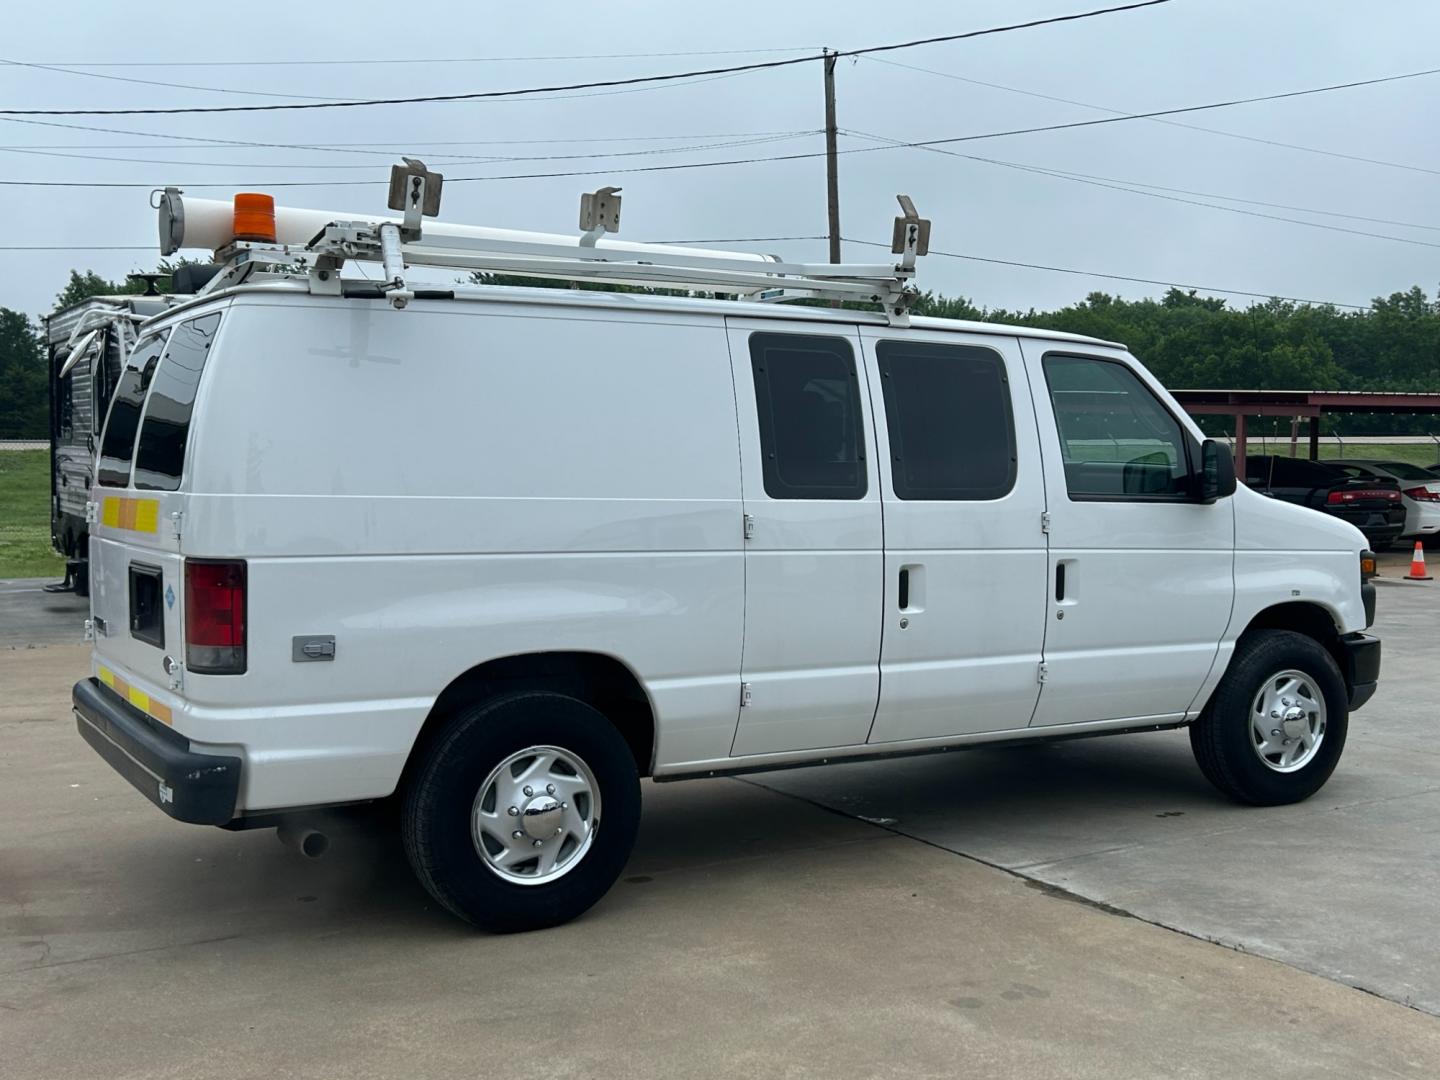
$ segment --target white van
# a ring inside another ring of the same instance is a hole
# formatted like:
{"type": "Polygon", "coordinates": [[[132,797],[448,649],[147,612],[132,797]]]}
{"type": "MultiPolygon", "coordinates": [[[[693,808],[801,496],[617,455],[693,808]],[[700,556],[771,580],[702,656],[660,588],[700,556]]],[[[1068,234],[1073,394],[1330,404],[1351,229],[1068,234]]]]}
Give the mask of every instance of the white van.
{"type": "MultiPolygon", "coordinates": [[[[1322,787],[1341,757],[1349,715],[1375,692],[1381,644],[1364,631],[1374,616],[1373,558],[1353,526],[1237,487],[1228,449],[1208,439],[1122,344],[1025,328],[839,309],[626,293],[475,285],[429,290],[323,277],[324,259],[298,259],[292,272],[241,278],[233,261],[207,290],[143,324],[101,436],[91,535],[93,674],[73,689],[80,734],[170,817],[232,828],[304,824],[315,810],[396,797],[413,869],[438,902],[481,928],[505,931],[556,925],[588,909],[620,874],[637,832],[643,777],[672,780],[989,744],[1187,727],[1202,772],[1228,796],[1259,806],[1300,801],[1322,787]]],[[[693,280],[703,256],[678,253],[674,280],[693,280]]],[[[652,282],[657,248],[631,267],[652,282]]]]}

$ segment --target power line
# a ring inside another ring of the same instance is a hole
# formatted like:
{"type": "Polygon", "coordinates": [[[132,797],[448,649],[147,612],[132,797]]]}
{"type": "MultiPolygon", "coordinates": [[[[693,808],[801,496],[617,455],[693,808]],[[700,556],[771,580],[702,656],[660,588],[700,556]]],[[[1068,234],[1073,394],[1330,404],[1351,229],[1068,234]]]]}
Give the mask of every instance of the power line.
{"type": "MultiPolygon", "coordinates": [[[[284,143],[220,138],[216,136],[188,136],[174,133],[164,134],[126,129],[0,116],[0,122],[14,124],[158,139],[183,140],[182,145],[187,144],[218,148],[275,149],[304,150],[375,157],[380,151],[353,147],[389,147],[389,155],[415,153],[421,147],[451,145],[492,145],[484,141],[464,141],[412,144],[403,146],[381,143],[284,143]]],[[[804,131],[776,132],[775,131],[657,136],[615,137],[612,141],[620,141],[746,138],[804,134],[804,131]]],[[[493,145],[536,143],[601,142],[611,141],[604,138],[574,140],[562,139],[496,140],[493,145]]],[[[32,149],[12,146],[5,149],[32,149]]],[[[89,148],[89,144],[81,144],[80,149],[89,148]]]]}
{"type": "Polygon", "coordinates": [[[154,251],[158,248],[154,243],[145,245],[0,245],[0,251],[66,252],[71,251],[81,252],[104,251],[154,251]]]}
{"type": "MultiPolygon", "coordinates": [[[[1326,230],[1426,247],[1440,248],[1440,243],[1376,233],[1340,226],[1292,218],[1171,195],[1130,186],[1125,181],[1110,181],[1105,178],[1089,178],[1084,175],[960,153],[921,143],[909,143],[860,132],[854,132],[862,137],[882,141],[896,147],[908,147],[973,161],[996,165],[1088,185],[1126,192],[1150,198],[1213,209],[1225,212],[1326,230]]],[[[1422,228],[1435,228],[1431,226],[1418,226],[1422,228]]]]}
{"type": "MultiPolygon", "coordinates": [[[[819,134],[819,129],[793,133],[710,143],[607,152],[541,155],[497,155],[475,156],[448,155],[432,160],[432,164],[483,164],[512,162],[641,157],[769,144],[819,134]]],[[[94,161],[155,165],[162,164],[202,168],[291,168],[305,170],[375,170],[375,163],[333,164],[256,162],[200,162],[76,153],[17,147],[0,146],[0,152],[94,161]]]]}
{"type": "Polygon", "coordinates": [[[299,98],[316,101],[336,101],[340,98],[268,91],[225,88],[144,79],[79,70],[69,70],[59,66],[0,58],[0,65],[24,68],[95,79],[153,86],[171,89],[183,89],[207,92],[274,98],[299,98]]]}
{"type": "MultiPolygon", "coordinates": [[[[1358,305],[1326,300],[1319,300],[1250,291],[1168,281],[1071,268],[984,257],[941,251],[931,248],[928,254],[937,256],[1011,267],[1114,280],[1262,299],[1275,299],[1298,303],[1369,311],[1371,305],[1358,305]]],[[[844,242],[889,249],[890,245],[876,242],[854,240],[847,238],[844,242]]]]}
{"type": "MultiPolygon", "coordinates": [[[[842,154],[868,153],[903,147],[932,147],[1026,134],[1087,127],[1147,118],[1219,109],[1246,104],[1304,96],[1420,77],[1440,73],[1439,68],[1402,74],[1217,102],[1072,122],[841,150],[842,154]]],[[[447,177],[446,183],[461,183],[603,175],[609,176],[639,173],[711,168],[779,161],[806,160],[824,156],[824,152],[802,153],[602,170],[585,170],[464,177],[447,177]]],[[[0,180],[0,186],[72,187],[77,188],[157,188],[165,185],[133,182],[15,180],[0,180]]],[[[378,182],[356,180],[352,181],[290,181],[248,182],[256,186],[279,188],[329,186],[359,186],[378,182]]],[[[236,184],[194,182],[175,186],[198,188],[225,188],[236,184]]],[[[16,120],[21,123],[53,124],[47,121],[16,120]]]]}
{"type": "Polygon", "coordinates": [[[191,61],[49,61],[36,65],[71,68],[156,67],[165,68],[188,67],[337,66],[447,64],[593,60],[760,54],[819,50],[819,45],[798,45],[789,47],[771,47],[738,49],[565,55],[497,56],[465,57],[254,60],[191,61]]]}
{"type": "MultiPolygon", "coordinates": [[[[949,151],[952,156],[1034,172],[1059,178],[1096,181],[1122,187],[1126,185],[1160,191],[1287,210],[1323,216],[1335,217],[1372,223],[1433,231],[1440,231],[1440,225],[1434,225],[1402,221],[1265,201],[1221,194],[1172,187],[1053,168],[1048,166],[1036,166],[949,151]]],[[[900,145],[903,141],[846,128],[844,134],[900,145]]]]}
{"type": "MultiPolygon", "coordinates": [[[[175,89],[191,89],[225,93],[248,94],[267,97],[300,98],[313,104],[289,104],[248,107],[177,107],[166,109],[64,110],[29,110],[36,115],[155,113],[194,113],[258,111],[280,109],[338,107],[353,105],[404,103],[406,99],[399,99],[395,102],[379,101],[355,101],[345,98],[297,94],[265,93],[144,80],[139,80],[80,71],[66,72],[58,67],[52,69],[63,73],[128,82],[139,82],[175,89]]],[[[721,79],[733,78],[745,72],[722,70],[707,77],[674,76],[672,80],[633,85],[623,85],[614,89],[602,89],[587,93],[557,93],[546,97],[502,94],[494,99],[507,103],[555,101],[646,92],[673,86],[691,86],[721,79]]],[[[0,65],[34,66],[0,58],[0,65]]],[[[433,100],[461,100],[465,95],[458,97],[441,97],[433,100]]],[[[23,114],[24,110],[11,110],[23,114]]]]}
{"type": "MultiPolygon", "coordinates": [[[[453,94],[337,101],[277,103],[273,104],[103,109],[0,109],[0,114],[16,116],[58,115],[161,115],[289,111],[459,101],[476,101],[673,82],[677,80],[748,73],[820,61],[820,56],[805,55],[745,64],[672,73],[507,90],[466,92],[453,94]]],[[[839,56],[858,56],[966,39],[1120,13],[1168,3],[1172,0],[1137,0],[1128,4],[970,31],[840,52],[839,56]]]]}
{"type": "MultiPolygon", "coordinates": [[[[1300,151],[1307,153],[1433,175],[1440,175],[1440,169],[1432,169],[1420,166],[1292,143],[1155,117],[1147,117],[1154,122],[1229,138],[1300,151]]],[[[1130,116],[1127,112],[1095,104],[977,79],[879,57],[869,57],[877,63],[1044,100],[1057,102],[1121,116],[1130,116]]]]}
{"type": "MultiPolygon", "coordinates": [[[[320,143],[309,144],[249,143],[234,141],[218,141],[205,137],[195,137],[194,143],[140,143],[95,145],[91,143],[37,144],[0,144],[0,150],[104,150],[209,148],[223,149],[235,146],[296,149],[331,149],[361,147],[379,148],[369,152],[382,155],[389,155],[400,152],[411,153],[431,147],[464,146],[484,146],[683,141],[697,139],[741,139],[804,135],[820,129],[797,129],[785,131],[764,131],[663,135],[556,137],[550,138],[431,141],[401,144],[394,140],[386,142],[320,143]]],[[[155,133],[149,137],[160,139],[185,137],[155,133]]],[[[103,132],[112,132],[105,128],[83,128],[103,132]]],[[[11,119],[5,122],[20,123],[35,123],[11,119]]],[[[73,125],[48,125],[68,127],[73,125]]]]}
{"type": "Polygon", "coordinates": [[[1134,120],[1199,112],[1250,104],[1295,98],[1440,74],[1440,67],[1400,74],[1297,90],[1228,100],[1200,105],[1163,109],[1137,113],[1128,113],[1096,119],[1068,122],[973,135],[931,140],[909,144],[919,146],[932,146],[1000,137],[1091,127],[1134,120]]]}

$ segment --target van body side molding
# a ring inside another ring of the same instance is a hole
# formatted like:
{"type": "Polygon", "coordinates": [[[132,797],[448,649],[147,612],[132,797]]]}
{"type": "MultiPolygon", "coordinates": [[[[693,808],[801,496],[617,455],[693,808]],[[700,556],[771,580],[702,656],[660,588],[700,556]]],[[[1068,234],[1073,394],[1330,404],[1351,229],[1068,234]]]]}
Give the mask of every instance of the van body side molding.
{"type": "Polygon", "coordinates": [[[816,766],[841,762],[856,762],[930,754],[980,747],[996,747],[1038,740],[1058,741],[1113,734],[1172,730],[1188,724],[1185,713],[1163,716],[1137,717],[1055,726],[1018,729],[885,744],[866,743],[852,746],[747,756],[703,762],[680,763],[671,767],[657,766],[652,778],[655,783],[816,766]]]}

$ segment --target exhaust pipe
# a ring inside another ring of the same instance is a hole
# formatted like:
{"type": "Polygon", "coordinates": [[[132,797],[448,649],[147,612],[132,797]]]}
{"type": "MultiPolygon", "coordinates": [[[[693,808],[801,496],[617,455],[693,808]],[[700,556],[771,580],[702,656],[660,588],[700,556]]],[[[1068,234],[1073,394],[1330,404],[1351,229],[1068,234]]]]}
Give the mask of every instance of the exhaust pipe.
{"type": "Polygon", "coordinates": [[[326,834],[303,822],[287,821],[277,826],[277,837],[281,843],[307,858],[317,859],[323,856],[328,850],[330,842],[326,834]]]}

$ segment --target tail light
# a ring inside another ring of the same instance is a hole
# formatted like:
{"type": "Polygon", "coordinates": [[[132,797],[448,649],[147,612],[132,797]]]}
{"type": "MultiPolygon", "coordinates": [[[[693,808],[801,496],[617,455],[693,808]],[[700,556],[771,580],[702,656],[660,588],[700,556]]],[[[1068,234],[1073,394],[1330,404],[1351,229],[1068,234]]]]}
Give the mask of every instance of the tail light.
{"type": "Polygon", "coordinates": [[[185,564],[185,613],[186,667],[193,672],[207,674],[243,674],[246,670],[246,563],[242,560],[187,560],[185,564]]]}
{"type": "Polygon", "coordinates": [[[1436,502],[1440,502],[1440,493],[1429,490],[1428,487],[1418,486],[1410,489],[1404,489],[1403,494],[1416,501],[1436,502]]]}
{"type": "Polygon", "coordinates": [[[1332,505],[1352,503],[1356,501],[1377,500],[1396,502],[1400,500],[1401,496],[1399,491],[1394,489],[1347,489],[1328,492],[1327,503],[1332,505]]]}

